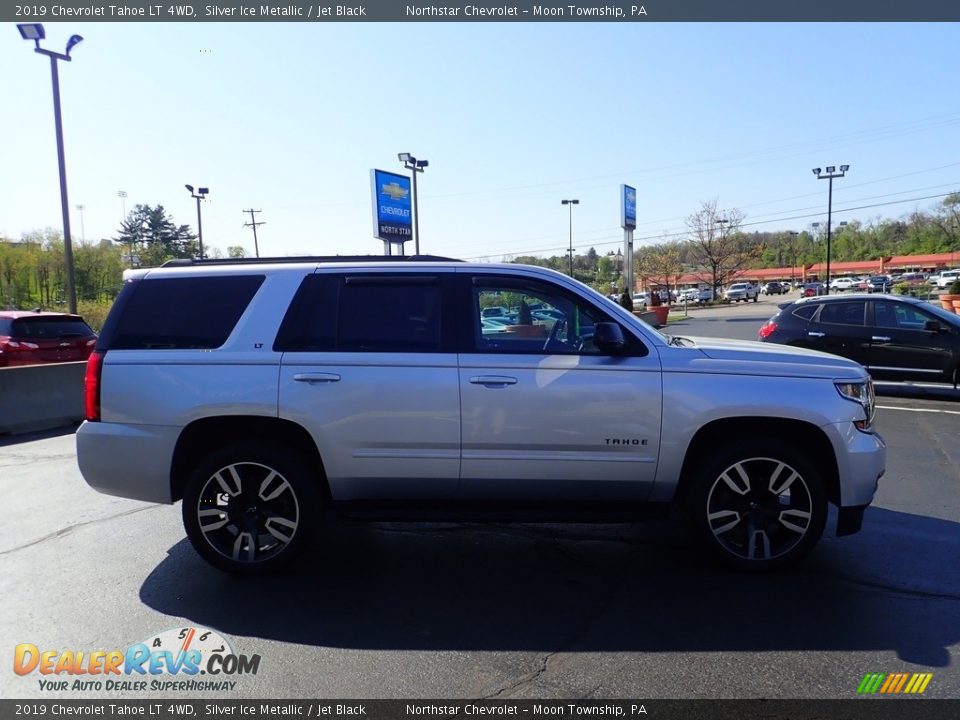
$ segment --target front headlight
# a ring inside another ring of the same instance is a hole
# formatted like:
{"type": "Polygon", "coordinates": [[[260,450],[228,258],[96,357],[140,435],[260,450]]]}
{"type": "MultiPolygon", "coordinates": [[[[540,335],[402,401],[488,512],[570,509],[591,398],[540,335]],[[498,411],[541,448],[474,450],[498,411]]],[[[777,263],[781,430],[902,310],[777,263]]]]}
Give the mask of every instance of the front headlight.
{"type": "Polygon", "coordinates": [[[859,429],[865,431],[869,430],[873,422],[875,410],[875,397],[872,379],[868,378],[865,382],[836,382],[835,386],[840,394],[845,398],[858,403],[864,408],[865,420],[854,422],[855,426],[859,429]]]}

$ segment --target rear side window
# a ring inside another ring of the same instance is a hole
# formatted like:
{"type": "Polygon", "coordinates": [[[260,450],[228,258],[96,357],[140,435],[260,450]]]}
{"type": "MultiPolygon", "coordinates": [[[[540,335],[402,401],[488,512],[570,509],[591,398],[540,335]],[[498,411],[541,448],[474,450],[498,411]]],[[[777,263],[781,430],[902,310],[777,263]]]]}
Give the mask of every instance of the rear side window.
{"type": "Polygon", "coordinates": [[[816,312],[819,306],[816,304],[811,303],[809,304],[800,305],[793,310],[791,314],[809,321],[816,312]]]}
{"type": "Polygon", "coordinates": [[[235,276],[194,277],[146,279],[139,282],[124,307],[109,345],[110,349],[212,349],[222,346],[265,278],[262,274],[235,276]]]}
{"type": "Polygon", "coordinates": [[[82,319],[78,318],[47,316],[32,317],[15,319],[12,324],[12,336],[25,339],[59,339],[73,337],[92,337],[94,334],[92,330],[82,319]]]}

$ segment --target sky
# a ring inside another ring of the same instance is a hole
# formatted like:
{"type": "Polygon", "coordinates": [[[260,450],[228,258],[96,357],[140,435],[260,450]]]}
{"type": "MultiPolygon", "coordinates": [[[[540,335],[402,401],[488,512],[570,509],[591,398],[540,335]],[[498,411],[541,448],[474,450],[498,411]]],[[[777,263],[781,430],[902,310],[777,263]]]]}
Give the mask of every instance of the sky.
{"type": "MultiPolygon", "coordinates": [[[[563,255],[571,238],[578,254],[592,247],[602,254],[622,248],[619,184],[637,187],[635,246],[683,238],[686,218],[708,200],[746,213],[744,230],[799,231],[826,220],[828,183],[816,180],[811,168],[849,164],[847,177],[834,181],[833,221],[877,222],[933,208],[945,194],[960,190],[960,93],[956,93],[956,53],[960,24],[687,23],[89,23],[47,21],[44,47],[61,52],[72,33],[85,39],[59,67],[72,235],[77,242],[116,237],[124,211],[138,204],[163,205],[177,223],[196,227],[196,205],[184,184],[211,188],[202,214],[204,246],[255,248],[246,210],[256,208],[260,255],[381,254],[384,245],[373,236],[370,169],[404,172],[396,154],[406,151],[430,164],[418,179],[421,253],[498,262],[518,254],[563,255]],[[579,199],[572,211],[561,199],[579,199]]],[[[16,239],[33,230],[62,227],[49,63],[7,22],[0,29],[0,236],[16,239]]]]}

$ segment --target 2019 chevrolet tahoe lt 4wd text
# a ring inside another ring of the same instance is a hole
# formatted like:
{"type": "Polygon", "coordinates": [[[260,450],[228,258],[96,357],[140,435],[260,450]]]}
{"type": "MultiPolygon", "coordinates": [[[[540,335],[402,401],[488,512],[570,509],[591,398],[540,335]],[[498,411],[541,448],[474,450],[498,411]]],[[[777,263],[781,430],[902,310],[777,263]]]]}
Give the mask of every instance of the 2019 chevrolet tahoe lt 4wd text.
{"type": "Polygon", "coordinates": [[[352,516],[410,520],[504,519],[537,521],[631,519],[680,505],[706,549],[722,561],[751,571],[782,567],[799,559],[816,544],[826,526],[828,502],[839,507],[837,535],[857,532],[885,467],[885,444],[873,428],[874,402],[871,380],[861,365],[829,354],[755,343],[665,336],[587,286],[551,270],[519,265],[473,264],[439,258],[332,258],[174,263],[129,273],[88,362],[85,384],[86,419],[76,435],[82,477],[100,492],[152,502],[181,502],[186,533],[197,552],[220,570],[245,574],[269,571],[294,558],[328,506],[352,516]],[[506,308],[515,322],[485,323],[484,308],[506,308]]]}

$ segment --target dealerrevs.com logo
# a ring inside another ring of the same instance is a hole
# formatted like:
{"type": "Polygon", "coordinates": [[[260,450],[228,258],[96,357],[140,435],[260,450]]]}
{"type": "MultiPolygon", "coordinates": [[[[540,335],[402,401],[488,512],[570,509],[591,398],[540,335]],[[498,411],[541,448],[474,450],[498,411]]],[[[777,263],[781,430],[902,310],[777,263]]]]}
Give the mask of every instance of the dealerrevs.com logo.
{"type": "Polygon", "coordinates": [[[933,673],[908,673],[904,672],[887,674],[883,673],[869,673],[863,677],[857,689],[857,694],[923,694],[933,677],[933,673]]]}
{"type": "Polygon", "coordinates": [[[127,692],[158,691],[231,691],[238,685],[234,677],[257,674],[261,660],[260,654],[246,655],[234,653],[229,643],[221,634],[209,629],[193,627],[169,629],[123,650],[63,650],[43,649],[32,643],[20,643],[14,649],[14,672],[21,676],[38,676],[39,691],[104,691],[127,692]]]}

